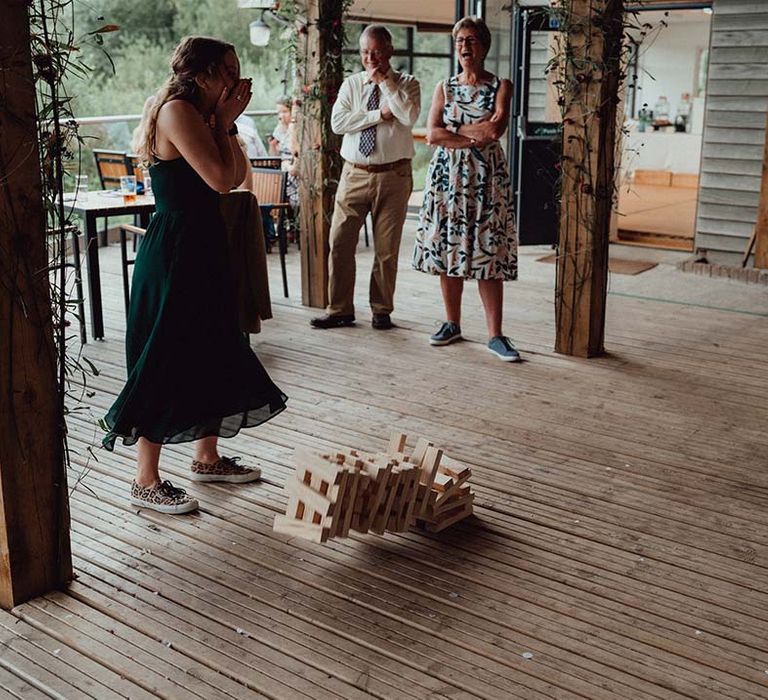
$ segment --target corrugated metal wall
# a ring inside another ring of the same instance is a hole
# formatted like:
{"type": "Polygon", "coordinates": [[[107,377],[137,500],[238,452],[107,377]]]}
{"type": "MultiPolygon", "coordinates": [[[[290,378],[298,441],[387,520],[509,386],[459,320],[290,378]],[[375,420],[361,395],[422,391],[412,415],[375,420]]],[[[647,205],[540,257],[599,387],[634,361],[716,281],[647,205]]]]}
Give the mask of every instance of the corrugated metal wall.
{"type": "Polygon", "coordinates": [[[712,262],[734,263],[739,262],[756,220],[761,180],[761,172],[768,106],[768,0],[715,0],[713,17],[702,162],[696,234],[696,249],[707,251],[707,256],[712,262]]]}

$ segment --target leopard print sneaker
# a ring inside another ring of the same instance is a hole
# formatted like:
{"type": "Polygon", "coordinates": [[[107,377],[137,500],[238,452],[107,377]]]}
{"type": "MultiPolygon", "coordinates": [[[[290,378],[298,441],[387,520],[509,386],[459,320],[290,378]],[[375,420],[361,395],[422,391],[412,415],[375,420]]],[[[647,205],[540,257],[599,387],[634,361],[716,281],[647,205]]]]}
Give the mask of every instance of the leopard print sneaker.
{"type": "Polygon", "coordinates": [[[198,501],[187,496],[185,490],[174,486],[170,481],[166,480],[152,486],[139,486],[136,481],[132,482],[130,501],[132,505],[153,510],[164,513],[177,514],[187,513],[198,509],[198,501]]]}
{"type": "Polygon", "coordinates": [[[233,458],[223,457],[214,463],[206,463],[194,460],[191,466],[191,480],[201,482],[215,482],[246,483],[258,480],[262,474],[258,467],[248,468],[237,464],[240,458],[233,458]]]}

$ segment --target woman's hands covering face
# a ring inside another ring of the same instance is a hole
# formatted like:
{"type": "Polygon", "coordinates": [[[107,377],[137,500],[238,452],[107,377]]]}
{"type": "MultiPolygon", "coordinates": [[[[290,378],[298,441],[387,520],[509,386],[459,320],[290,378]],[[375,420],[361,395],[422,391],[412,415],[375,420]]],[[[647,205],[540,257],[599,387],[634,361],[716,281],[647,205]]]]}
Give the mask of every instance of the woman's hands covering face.
{"type": "Polygon", "coordinates": [[[252,83],[251,79],[239,79],[231,89],[225,87],[220,95],[215,107],[214,112],[216,120],[216,124],[228,129],[234,122],[244,111],[249,103],[252,96],[252,83]]]}

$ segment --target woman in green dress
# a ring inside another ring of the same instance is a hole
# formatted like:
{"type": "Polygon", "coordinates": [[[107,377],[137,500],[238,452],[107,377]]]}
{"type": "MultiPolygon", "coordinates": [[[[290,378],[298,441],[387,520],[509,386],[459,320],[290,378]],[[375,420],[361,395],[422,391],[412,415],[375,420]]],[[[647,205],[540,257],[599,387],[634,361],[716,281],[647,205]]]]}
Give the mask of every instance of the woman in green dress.
{"type": "Polygon", "coordinates": [[[146,140],[140,154],[149,163],[157,209],[137,254],[126,334],[127,382],[104,420],[109,432],[102,443],[110,450],[119,436],[126,445],[137,444],[137,470],[131,493],[132,504],[168,513],[185,513],[196,509],[198,504],[182,490],[159,478],[159,461],[162,444],[196,441],[191,478],[197,481],[249,482],[260,478],[259,468],[247,468],[219,454],[217,440],[272,418],[285,408],[286,397],[269,377],[239,329],[234,288],[229,267],[224,224],[219,209],[219,195],[242,182],[249,166],[236,140],[235,121],[251,99],[251,81],[240,78],[240,64],[231,44],[205,37],[188,37],[179,44],[171,60],[172,75],[157,95],[146,124],[146,140]]]}

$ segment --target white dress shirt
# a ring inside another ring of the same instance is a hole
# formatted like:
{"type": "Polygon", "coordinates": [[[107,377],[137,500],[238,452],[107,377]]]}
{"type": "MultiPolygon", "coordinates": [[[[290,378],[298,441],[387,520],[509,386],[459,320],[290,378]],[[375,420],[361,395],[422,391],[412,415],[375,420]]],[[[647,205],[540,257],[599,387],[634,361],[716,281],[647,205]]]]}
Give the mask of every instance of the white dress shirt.
{"type": "Polygon", "coordinates": [[[334,132],[343,136],[341,154],[345,161],[369,165],[378,165],[414,157],[412,129],[420,113],[420,85],[413,76],[393,71],[391,67],[385,79],[380,82],[380,106],[388,105],[394,119],[383,120],[380,109],[368,110],[367,106],[369,97],[375,83],[371,81],[366,71],[353,74],[343,81],[332,111],[331,125],[334,132]],[[377,125],[375,149],[368,157],[359,152],[359,144],[361,131],[373,125],[377,125]]]}

